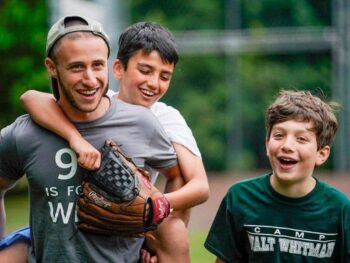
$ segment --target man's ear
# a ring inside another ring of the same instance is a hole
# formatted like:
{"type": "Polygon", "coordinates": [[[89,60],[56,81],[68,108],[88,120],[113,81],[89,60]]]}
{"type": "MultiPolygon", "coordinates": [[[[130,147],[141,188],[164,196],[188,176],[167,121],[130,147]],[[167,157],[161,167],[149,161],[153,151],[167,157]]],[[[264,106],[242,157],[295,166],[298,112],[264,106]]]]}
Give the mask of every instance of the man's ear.
{"type": "Polygon", "coordinates": [[[57,71],[56,66],[53,60],[47,57],[45,59],[45,65],[50,76],[54,78],[57,78],[57,71]]]}
{"type": "Polygon", "coordinates": [[[121,80],[123,76],[124,72],[124,68],[122,62],[118,59],[116,59],[113,63],[113,73],[114,77],[118,80],[121,80]]]}
{"type": "Polygon", "coordinates": [[[316,166],[319,166],[323,164],[328,158],[330,154],[330,146],[327,145],[325,146],[321,149],[318,150],[317,155],[316,162],[316,166]]]}

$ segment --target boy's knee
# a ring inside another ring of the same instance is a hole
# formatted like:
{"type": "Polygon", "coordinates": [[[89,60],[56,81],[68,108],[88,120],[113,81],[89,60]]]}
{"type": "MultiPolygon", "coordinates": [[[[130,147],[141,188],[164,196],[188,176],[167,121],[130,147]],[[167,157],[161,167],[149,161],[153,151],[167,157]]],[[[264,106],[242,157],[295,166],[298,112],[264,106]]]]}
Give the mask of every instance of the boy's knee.
{"type": "Polygon", "coordinates": [[[146,238],[146,242],[145,247],[149,252],[157,254],[158,262],[190,262],[189,250],[189,246],[188,231],[184,222],[182,219],[175,217],[169,217],[160,224],[157,229],[154,233],[154,238],[146,238]]]}
{"type": "Polygon", "coordinates": [[[161,245],[163,245],[167,246],[171,249],[175,249],[175,247],[177,251],[183,251],[185,252],[189,250],[188,230],[182,220],[178,218],[169,218],[168,220],[163,223],[165,224],[161,226],[157,234],[160,240],[161,245]]]}

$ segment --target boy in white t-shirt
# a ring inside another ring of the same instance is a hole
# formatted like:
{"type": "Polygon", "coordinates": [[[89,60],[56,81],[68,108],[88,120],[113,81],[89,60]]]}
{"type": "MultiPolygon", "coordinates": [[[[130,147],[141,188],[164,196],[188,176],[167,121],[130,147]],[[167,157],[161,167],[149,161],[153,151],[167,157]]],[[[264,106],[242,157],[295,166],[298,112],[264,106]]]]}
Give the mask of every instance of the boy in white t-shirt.
{"type": "MultiPolygon", "coordinates": [[[[113,74],[119,82],[119,92],[113,95],[113,91],[109,91],[108,96],[128,103],[140,105],[150,108],[157,117],[163,126],[174,146],[182,172],[183,178],[177,181],[177,186],[166,187],[165,192],[175,213],[161,224],[155,232],[156,240],[147,240],[147,250],[141,250],[142,262],[190,262],[188,237],[186,228],[189,218],[189,208],[199,204],[207,200],[209,193],[209,187],[206,174],[196,142],[190,129],[181,115],[176,109],[158,101],[167,91],[178,57],[173,36],[167,29],[155,23],[141,22],[128,27],[119,37],[119,48],[117,57],[113,64],[113,74]]],[[[87,169],[97,169],[100,164],[100,153],[82,137],[75,127],[65,116],[56,103],[56,101],[52,95],[36,91],[29,91],[22,95],[21,100],[27,110],[38,124],[56,133],[67,140],[77,155],[79,165],[87,169]]],[[[151,179],[154,184],[158,174],[158,171],[152,171],[151,179]]]]}

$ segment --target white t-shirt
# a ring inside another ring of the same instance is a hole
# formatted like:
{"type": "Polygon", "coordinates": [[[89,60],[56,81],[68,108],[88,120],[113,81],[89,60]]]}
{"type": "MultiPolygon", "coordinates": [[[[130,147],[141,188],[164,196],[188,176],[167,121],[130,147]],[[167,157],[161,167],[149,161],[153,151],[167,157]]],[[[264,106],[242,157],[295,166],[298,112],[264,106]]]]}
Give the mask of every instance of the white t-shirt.
{"type": "MultiPolygon", "coordinates": [[[[184,146],[192,152],[195,156],[202,157],[200,152],[195,139],[191,130],[187,124],[185,120],[181,114],[178,110],[162,102],[156,102],[150,109],[161,123],[169,138],[171,142],[177,143],[184,146]]],[[[107,95],[110,97],[117,93],[109,89],[107,95]]]]}
{"type": "MultiPolygon", "coordinates": [[[[150,109],[154,114],[162,125],[171,142],[173,142],[182,145],[192,152],[195,155],[201,158],[201,154],[195,139],[191,130],[187,124],[185,120],[179,111],[174,108],[169,106],[162,102],[156,102],[150,109]]],[[[151,173],[151,180],[153,184],[155,182],[158,174],[157,170],[149,169],[151,173]]],[[[107,94],[111,98],[116,92],[109,90],[107,94]]]]}

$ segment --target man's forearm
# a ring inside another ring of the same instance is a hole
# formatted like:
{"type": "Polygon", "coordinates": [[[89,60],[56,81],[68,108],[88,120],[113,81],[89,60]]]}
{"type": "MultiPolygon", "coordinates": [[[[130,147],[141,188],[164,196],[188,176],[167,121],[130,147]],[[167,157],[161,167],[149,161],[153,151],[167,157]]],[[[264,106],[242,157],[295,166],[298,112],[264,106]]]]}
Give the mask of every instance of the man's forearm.
{"type": "Polygon", "coordinates": [[[6,217],[5,209],[4,198],[4,192],[0,192],[0,239],[2,239],[5,233],[6,217]]]}
{"type": "Polygon", "coordinates": [[[4,197],[6,192],[10,189],[15,186],[16,182],[15,180],[10,180],[4,177],[1,177],[0,175],[0,239],[3,238],[3,237],[5,233],[6,217],[5,206],[4,197]]]}

